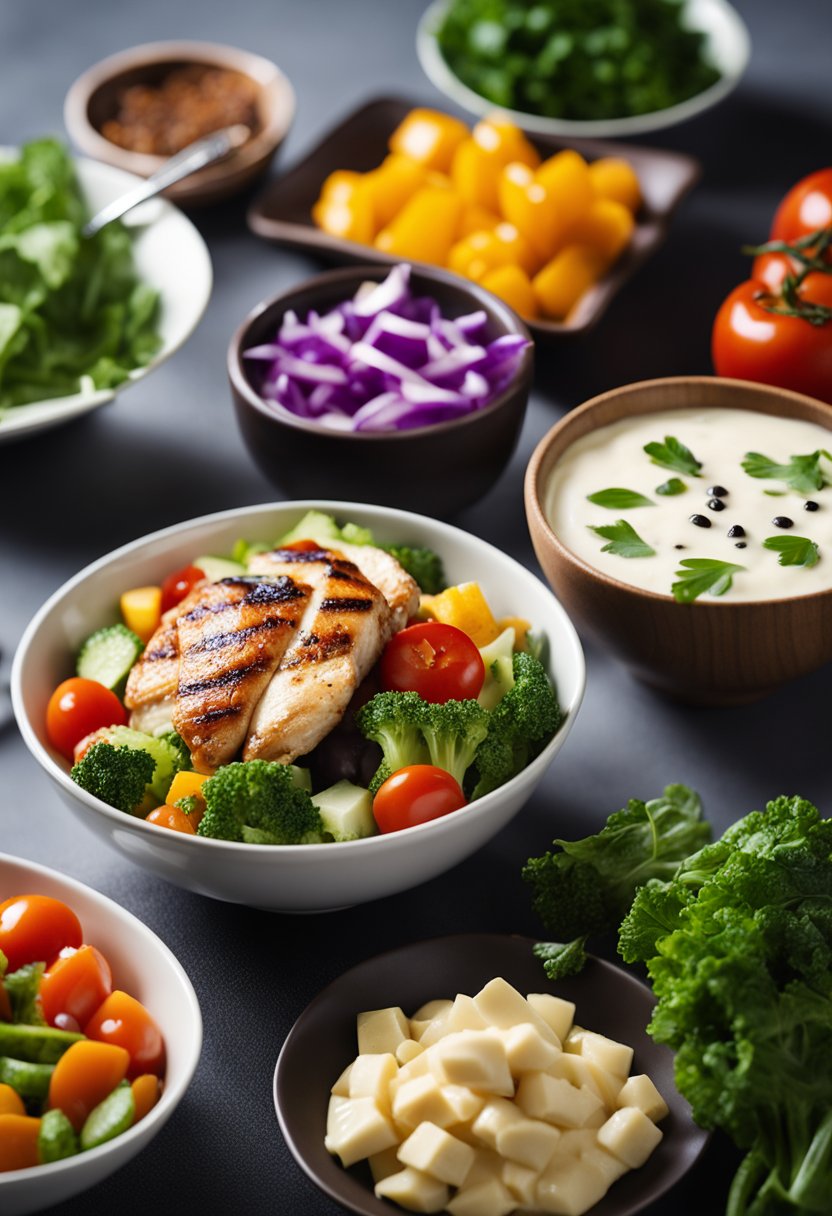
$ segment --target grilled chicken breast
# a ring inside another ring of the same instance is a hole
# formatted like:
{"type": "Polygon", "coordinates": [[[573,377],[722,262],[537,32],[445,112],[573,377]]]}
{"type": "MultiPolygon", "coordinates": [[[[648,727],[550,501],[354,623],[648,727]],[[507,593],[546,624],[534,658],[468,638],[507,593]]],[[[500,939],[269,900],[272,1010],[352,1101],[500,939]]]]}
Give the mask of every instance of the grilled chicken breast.
{"type": "Polygon", "coordinates": [[[245,575],[202,586],[200,595],[176,620],[179,656],[178,684],[173,705],[172,724],[188,745],[196,770],[208,773],[233,759],[243,744],[255,708],[295,637],[312,595],[309,586],[286,576],[268,577],[245,575]]]}
{"type": "Polygon", "coordinates": [[[176,623],[179,615],[186,612],[198,602],[206,583],[201,581],[173,608],[164,613],[156,630],[129,674],[124,699],[126,707],[131,711],[130,726],[151,734],[170,721],[179,678],[179,647],[176,623]]]}
{"type": "Polygon", "coordinates": [[[296,636],[253,713],[242,759],[270,759],[288,763],[312,750],[340,720],[354,692],[377,659],[393,630],[391,609],[384,595],[353,563],[328,550],[279,550],[256,557],[257,570],[304,580],[313,590],[296,636]]]}

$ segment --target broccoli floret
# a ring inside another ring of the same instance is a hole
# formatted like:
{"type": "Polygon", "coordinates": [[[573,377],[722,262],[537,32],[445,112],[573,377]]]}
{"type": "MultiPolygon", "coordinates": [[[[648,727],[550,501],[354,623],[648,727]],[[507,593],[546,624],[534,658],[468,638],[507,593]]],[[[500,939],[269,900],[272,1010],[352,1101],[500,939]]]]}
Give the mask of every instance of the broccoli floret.
{"type": "Polygon", "coordinates": [[[471,794],[473,799],[480,797],[508,781],[523,769],[538,753],[560,726],[562,718],[556,695],[542,664],[530,653],[518,652],[513,657],[514,684],[491,712],[488,734],[479,747],[475,759],[478,779],[471,794]]]}
{"type": "Polygon", "coordinates": [[[192,769],[191,755],[190,751],[184,739],[175,730],[171,730],[162,733],[156,737],[171,747],[177,755],[175,772],[192,769]]]}
{"type": "Polygon", "coordinates": [[[321,818],[308,793],[296,787],[290,766],[271,761],[255,760],[227,764],[202,785],[206,809],[198,828],[198,834],[216,839],[259,844],[288,845],[321,842],[323,829],[321,818]]]}
{"type": "Polygon", "coordinates": [[[201,800],[195,794],[190,794],[178,799],[174,805],[184,813],[189,816],[197,811],[203,805],[201,800]]]}
{"type": "Polygon", "coordinates": [[[378,693],[361,708],[356,715],[356,723],[363,734],[380,745],[383,752],[383,760],[370,785],[370,792],[374,794],[378,788],[392,773],[405,766],[426,763],[428,759],[428,750],[421,732],[423,699],[415,692],[391,692],[378,693]]]}
{"type": "Polygon", "coordinates": [[[171,731],[161,736],[152,736],[126,726],[117,725],[105,728],[96,736],[102,741],[107,742],[118,748],[126,748],[146,753],[154,762],[147,792],[159,803],[164,802],[176,772],[191,767],[190,754],[184,742],[176,733],[171,731]]]}
{"type": "Polygon", "coordinates": [[[404,545],[388,545],[386,549],[415,580],[423,593],[432,595],[440,593],[447,586],[442,559],[435,551],[423,547],[404,545]]]}
{"type": "Polygon", "coordinates": [[[80,787],[115,808],[128,813],[134,812],[144,799],[147,786],[153,779],[156,762],[149,752],[125,746],[115,746],[108,742],[96,742],[71,769],[70,776],[80,787]]]}
{"type": "Polygon", "coordinates": [[[429,752],[430,763],[449,772],[461,786],[466,772],[471,765],[478,748],[489,732],[489,713],[474,700],[450,700],[439,704],[423,702],[420,716],[421,730],[429,752]]]}

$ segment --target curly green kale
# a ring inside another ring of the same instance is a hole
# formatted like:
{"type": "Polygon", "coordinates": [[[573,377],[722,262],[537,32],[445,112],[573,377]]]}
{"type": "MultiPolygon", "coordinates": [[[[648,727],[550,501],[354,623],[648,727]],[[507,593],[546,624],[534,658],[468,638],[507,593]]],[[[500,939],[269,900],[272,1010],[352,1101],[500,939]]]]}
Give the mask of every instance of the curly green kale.
{"type": "Polygon", "coordinates": [[[70,770],[70,778],[83,789],[116,809],[132,814],[143,802],[148,784],[153,780],[156,763],[154,759],[148,752],[125,746],[117,746],[103,741],[94,744],[70,770]]]}
{"type": "Polygon", "coordinates": [[[201,792],[207,808],[197,830],[199,835],[223,840],[270,845],[289,845],[322,842],[323,828],[319,812],[312,802],[309,793],[296,785],[291,767],[274,761],[254,760],[225,765],[203,784],[201,792]]]}

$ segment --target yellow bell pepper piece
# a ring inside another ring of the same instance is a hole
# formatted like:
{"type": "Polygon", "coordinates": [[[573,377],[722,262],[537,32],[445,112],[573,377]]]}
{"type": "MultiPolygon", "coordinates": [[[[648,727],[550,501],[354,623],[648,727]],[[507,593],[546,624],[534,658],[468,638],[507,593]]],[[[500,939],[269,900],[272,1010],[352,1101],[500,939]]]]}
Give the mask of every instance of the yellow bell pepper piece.
{"type": "Polygon", "coordinates": [[[435,169],[445,173],[449,172],[455,151],[459,145],[469,134],[466,124],[452,116],[428,108],[416,108],[406,116],[390,137],[389,146],[391,151],[410,157],[431,169],[435,169]]]}
{"type": "Polygon", "coordinates": [[[523,618],[511,617],[506,617],[498,619],[497,626],[501,633],[510,627],[514,629],[515,633],[515,642],[514,647],[515,651],[526,651],[528,647],[527,635],[531,627],[531,623],[523,618]]]}
{"type": "Polygon", "coordinates": [[[512,162],[502,170],[499,185],[499,197],[501,213],[525,237],[542,260],[551,258],[561,242],[564,232],[564,225],[558,208],[545,187],[536,180],[533,172],[528,166],[518,162],[512,162]]]}
{"type": "Polygon", "coordinates": [[[318,202],[337,203],[348,201],[357,186],[365,176],[357,171],[343,170],[336,170],[327,177],[322,186],[318,202]]]}
{"type": "Polygon", "coordinates": [[[404,206],[392,222],[379,233],[375,241],[375,248],[395,256],[422,261],[444,266],[456,235],[464,207],[463,200],[451,190],[427,186],[417,192],[404,206]]]}
{"type": "Polygon", "coordinates": [[[490,153],[484,150],[472,139],[466,139],[456,150],[451,169],[451,177],[455,188],[467,203],[495,213],[499,207],[498,190],[499,177],[504,163],[490,153]]]}
{"type": "Polygon", "coordinates": [[[467,207],[463,214],[459,229],[459,238],[464,238],[476,232],[491,230],[501,223],[500,216],[476,204],[467,207]]]}
{"type": "Polygon", "coordinates": [[[632,212],[625,205],[610,199],[597,199],[586,213],[569,231],[569,241],[596,249],[610,264],[615,261],[630,242],[635,224],[632,212]]]}
{"type": "Polygon", "coordinates": [[[634,213],[640,208],[642,200],[640,184],[637,174],[629,162],[619,158],[609,157],[598,159],[589,165],[589,175],[597,197],[610,199],[622,204],[634,213]]]}
{"type": "Polygon", "coordinates": [[[518,265],[514,264],[492,269],[479,280],[482,286],[502,299],[522,317],[535,317],[537,310],[537,304],[531,281],[525,270],[518,265]]]}
{"type": "Polygon", "coordinates": [[[587,163],[581,155],[572,149],[565,149],[545,161],[536,172],[536,181],[542,185],[556,205],[562,224],[567,228],[580,219],[589,209],[594,201],[595,195],[587,163]]]}
{"type": "Polygon", "coordinates": [[[120,598],[120,608],[125,625],[135,633],[143,642],[147,642],[160,623],[162,594],[160,586],[145,586],[125,591],[120,598]]]}
{"type": "Polygon", "coordinates": [[[499,160],[503,165],[513,162],[520,162],[535,170],[540,164],[540,156],[521,130],[512,123],[495,114],[487,117],[476,124],[472,132],[472,137],[482,150],[499,160]]]}
{"type": "Polygon", "coordinates": [[[419,613],[424,613],[436,620],[459,628],[469,636],[479,648],[486,645],[497,637],[500,631],[479,585],[475,581],[450,587],[435,596],[422,596],[419,613]]]}
{"type": "Polygon", "coordinates": [[[409,157],[398,154],[389,154],[379,167],[366,175],[366,180],[372,204],[374,224],[377,230],[387,226],[408,200],[424,184],[426,173],[425,166],[409,157]]]}
{"type": "Polygon", "coordinates": [[[586,290],[602,276],[607,261],[597,250],[581,245],[569,245],[558,253],[533,279],[532,284],[539,308],[547,316],[554,319],[564,319],[586,290]]]}
{"type": "Polygon", "coordinates": [[[448,255],[448,267],[458,273],[479,281],[488,272],[498,267],[518,264],[529,272],[537,268],[538,260],[530,246],[513,225],[506,223],[501,223],[493,229],[474,233],[454,245],[448,255]]]}
{"type": "Polygon", "coordinates": [[[333,236],[363,244],[371,243],[376,230],[371,184],[368,180],[369,175],[344,172],[330,175],[325,184],[321,196],[312,209],[313,221],[324,231],[333,236]]]}
{"type": "Polygon", "coordinates": [[[196,772],[180,771],[175,775],[165,800],[168,805],[173,805],[182,798],[192,796],[203,799],[201,788],[204,782],[208,780],[208,776],[196,772]]]}

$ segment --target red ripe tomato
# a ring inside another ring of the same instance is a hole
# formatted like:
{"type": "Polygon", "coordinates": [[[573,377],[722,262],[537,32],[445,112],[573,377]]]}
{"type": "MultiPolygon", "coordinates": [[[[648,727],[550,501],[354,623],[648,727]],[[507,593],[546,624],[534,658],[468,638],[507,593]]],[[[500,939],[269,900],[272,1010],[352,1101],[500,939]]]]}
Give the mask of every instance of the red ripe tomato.
{"type": "Polygon", "coordinates": [[[809,175],[796,184],[786,195],[776,211],[771,230],[771,239],[793,241],[820,229],[832,226],[832,168],[825,168],[809,175]]]}
{"type": "Polygon", "coordinates": [[[481,690],[485,676],[484,664],[478,648],[468,635],[456,627],[429,620],[409,626],[393,636],[382,654],[380,669],[382,687],[388,691],[415,691],[425,700],[433,703],[476,698],[481,690]]]}
{"type": "Polygon", "coordinates": [[[387,833],[418,825],[444,816],[465,806],[467,802],[460,786],[454,777],[443,769],[430,765],[413,765],[398,770],[379,787],[373,802],[373,813],[380,832],[387,833]]]}
{"type": "Polygon", "coordinates": [[[8,899],[0,905],[0,948],[8,960],[8,971],[13,972],[25,964],[39,961],[49,965],[65,947],[80,947],[83,939],[81,924],[74,912],[64,903],[50,897],[38,895],[22,895],[8,899]]]}
{"type": "Polygon", "coordinates": [[[90,1020],[83,1026],[83,1032],[88,1038],[125,1048],[130,1053],[130,1064],[127,1073],[128,1080],[149,1072],[160,1077],[164,1073],[165,1061],[165,1046],[161,1033],[154,1019],[141,1003],[125,992],[116,989],[107,997],[90,1020]]]}
{"type": "Polygon", "coordinates": [[[771,293],[775,294],[779,292],[786,277],[791,274],[795,277],[800,274],[802,268],[799,262],[785,254],[772,252],[758,255],[752,265],[752,279],[765,285],[771,293]]]}
{"type": "MultiPolygon", "coordinates": [[[[762,306],[771,297],[760,283],[750,280],[739,286],[728,296],[716,316],[712,337],[712,358],[718,375],[762,382],[803,393],[832,403],[832,321],[817,326],[802,318],[774,313],[762,306]]],[[[832,306],[832,275],[811,273],[799,289],[801,297],[814,303],[832,306]]]]}
{"type": "Polygon", "coordinates": [[[49,700],[46,717],[47,734],[51,745],[68,759],[72,761],[75,746],[87,735],[103,727],[127,724],[127,714],[118,697],[103,685],[95,681],[73,676],[59,685],[49,700]]]}
{"type": "Polygon", "coordinates": [[[194,586],[206,577],[204,571],[194,565],[188,565],[167,576],[161,584],[162,595],[161,602],[161,609],[163,613],[176,606],[192,590],[194,586]]]}
{"type": "Polygon", "coordinates": [[[112,991],[112,974],[106,959],[94,946],[82,945],[79,949],[65,948],[42,978],[39,989],[43,1013],[49,1025],[57,1025],[59,1016],[69,1014],[80,1026],[87,1022],[112,991]]]}

